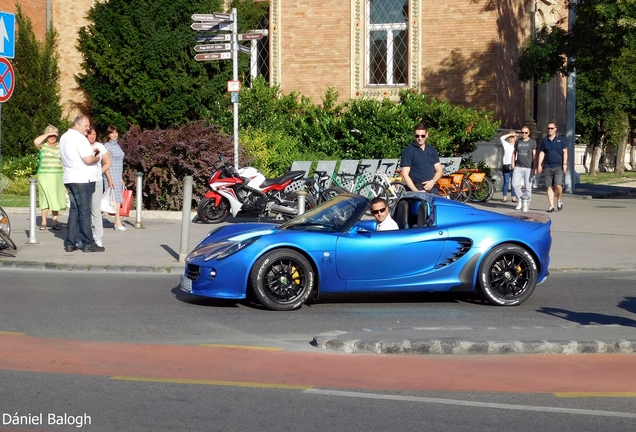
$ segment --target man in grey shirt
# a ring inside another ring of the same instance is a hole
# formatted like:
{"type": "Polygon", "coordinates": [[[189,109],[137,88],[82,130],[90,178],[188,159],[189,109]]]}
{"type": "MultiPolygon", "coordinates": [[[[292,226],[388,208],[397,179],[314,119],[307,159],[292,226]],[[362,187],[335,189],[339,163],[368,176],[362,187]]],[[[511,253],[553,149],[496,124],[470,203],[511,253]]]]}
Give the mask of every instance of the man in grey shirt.
{"type": "MultiPolygon", "coordinates": [[[[533,175],[533,165],[536,154],[537,144],[535,140],[530,137],[530,131],[527,126],[523,126],[521,130],[522,137],[516,141],[511,163],[511,167],[513,170],[512,185],[516,195],[519,199],[522,195],[522,180],[530,197],[532,193],[532,184],[531,179],[533,175]]],[[[515,209],[520,210],[522,206],[522,202],[520,198],[515,209]]]]}

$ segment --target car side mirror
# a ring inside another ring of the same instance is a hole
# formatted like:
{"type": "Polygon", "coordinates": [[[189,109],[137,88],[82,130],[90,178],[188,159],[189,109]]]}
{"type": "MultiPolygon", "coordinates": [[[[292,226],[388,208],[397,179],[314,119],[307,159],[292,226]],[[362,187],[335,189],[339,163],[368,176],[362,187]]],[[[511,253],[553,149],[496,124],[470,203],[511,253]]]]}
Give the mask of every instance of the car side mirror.
{"type": "Polygon", "coordinates": [[[362,221],[358,222],[355,226],[356,228],[356,232],[359,231],[366,231],[373,232],[377,230],[377,222],[374,220],[364,220],[366,221],[362,221]]]}

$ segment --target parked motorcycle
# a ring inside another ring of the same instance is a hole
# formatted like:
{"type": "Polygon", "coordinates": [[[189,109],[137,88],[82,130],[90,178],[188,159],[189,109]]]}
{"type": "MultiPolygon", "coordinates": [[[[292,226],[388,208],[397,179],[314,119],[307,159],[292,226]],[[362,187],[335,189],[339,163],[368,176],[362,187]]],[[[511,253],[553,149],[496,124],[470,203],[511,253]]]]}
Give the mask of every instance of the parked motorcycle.
{"type": "MultiPolygon", "coordinates": [[[[291,183],[304,177],[305,171],[289,171],[280,177],[267,179],[264,175],[255,168],[251,167],[240,168],[237,172],[230,163],[221,161],[221,163],[212,175],[208,182],[210,189],[199,202],[197,210],[198,219],[205,223],[222,223],[231,213],[234,217],[241,211],[262,217],[271,213],[280,215],[287,220],[298,215],[298,204],[299,196],[298,192],[284,192],[291,183]]],[[[316,207],[316,201],[310,196],[305,196],[305,209],[316,207]]]]}

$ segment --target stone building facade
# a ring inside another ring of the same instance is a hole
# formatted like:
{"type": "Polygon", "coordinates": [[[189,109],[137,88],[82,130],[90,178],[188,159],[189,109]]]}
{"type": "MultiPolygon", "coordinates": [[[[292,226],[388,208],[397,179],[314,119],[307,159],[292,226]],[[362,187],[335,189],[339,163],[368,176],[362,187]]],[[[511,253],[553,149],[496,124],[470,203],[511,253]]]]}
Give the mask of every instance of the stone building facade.
{"type": "MultiPolygon", "coordinates": [[[[551,83],[537,86],[531,83],[521,83],[516,79],[513,64],[523,42],[537,26],[553,23],[568,16],[565,0],[270,0],[267,50],[270,83],[281,85],[283,92],[296,91],[318,102],[330,86],[336,89],[342,100],[352,97],[396,98],[400,89],[407,88],[462,105],[493,110],[505,128],[519,128],[523,123],[541,131],[549,121],[556,120],[563,131],[565,124],[565,79],[555,78],[551,83]]],[[[81,55],[75,49],[78,29],[86,24],[86,12],[96,0],[20,0],[23,11],[32,19],[37,37],[43,38],[47,21],[54,25],[59,34],[60,67],[62,74],[60,85],[64,111],[71,117],[82,111],[85,100],[73,77],[80,72],[81,55]]],[[[0,10],[13,12],[15,0],[0,0],[0,10]]]]}

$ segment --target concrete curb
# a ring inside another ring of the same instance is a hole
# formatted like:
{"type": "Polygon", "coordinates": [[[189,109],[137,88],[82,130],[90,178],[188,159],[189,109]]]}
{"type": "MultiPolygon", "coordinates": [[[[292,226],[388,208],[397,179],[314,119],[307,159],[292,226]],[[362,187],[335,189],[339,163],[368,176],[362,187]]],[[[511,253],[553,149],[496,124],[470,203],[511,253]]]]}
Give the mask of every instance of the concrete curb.
{"type": "Polygon", "coordinates": [[[183,274],[184,265],[179,267],[175,266],[165,267],[137,266],[92,265],[80,264],[64,264],[49,262],[14,261],[0,260],[0,268],[32,270],[51,270],[77,272],[106,273],[143,273],[166,274],[183,274]]]}
{"type": "MultiPolygon", "coordinates": [[[[162,211],[142,210],[142,219],[153,219],[176,220],[182,220],[182,211],[162,211]]],[[[29,214],[29,207],[3,207],[3,208],[7,214],[29,214]]],[[[136,220],[136,211],[131,209],[130,216],[123,218],[128,219],[136,220]]],[[[191,211],[190,220],[194,220],[197,214],[197,211],[191,211]]],[[[63,210],[58,213],[62,216],[68,216],[68,210],[63,210]]],[[[39,216],[41,211],[38,207],[35,214],[39,216]]]]}
{"type": "Polygon", "coordinates": [[[477,341],[442,339],[422,340],[385,340],[379,341],[355,339],[351,340],[344,340],[332,337],[346,332],[321,333],[313,338],[312,344],[318,348],[347,353],[370,354],[408,354],[431,355],[491,355],[514,354],[574,354],[597,353],[609,354],[613,353],[630,354],[636,352],[636,341],[625,340],[615,341],[583,341],[565,340],[561,341],[531,340],[526,341],[516,340],[505,341],[503,340],[477,341]]]}

